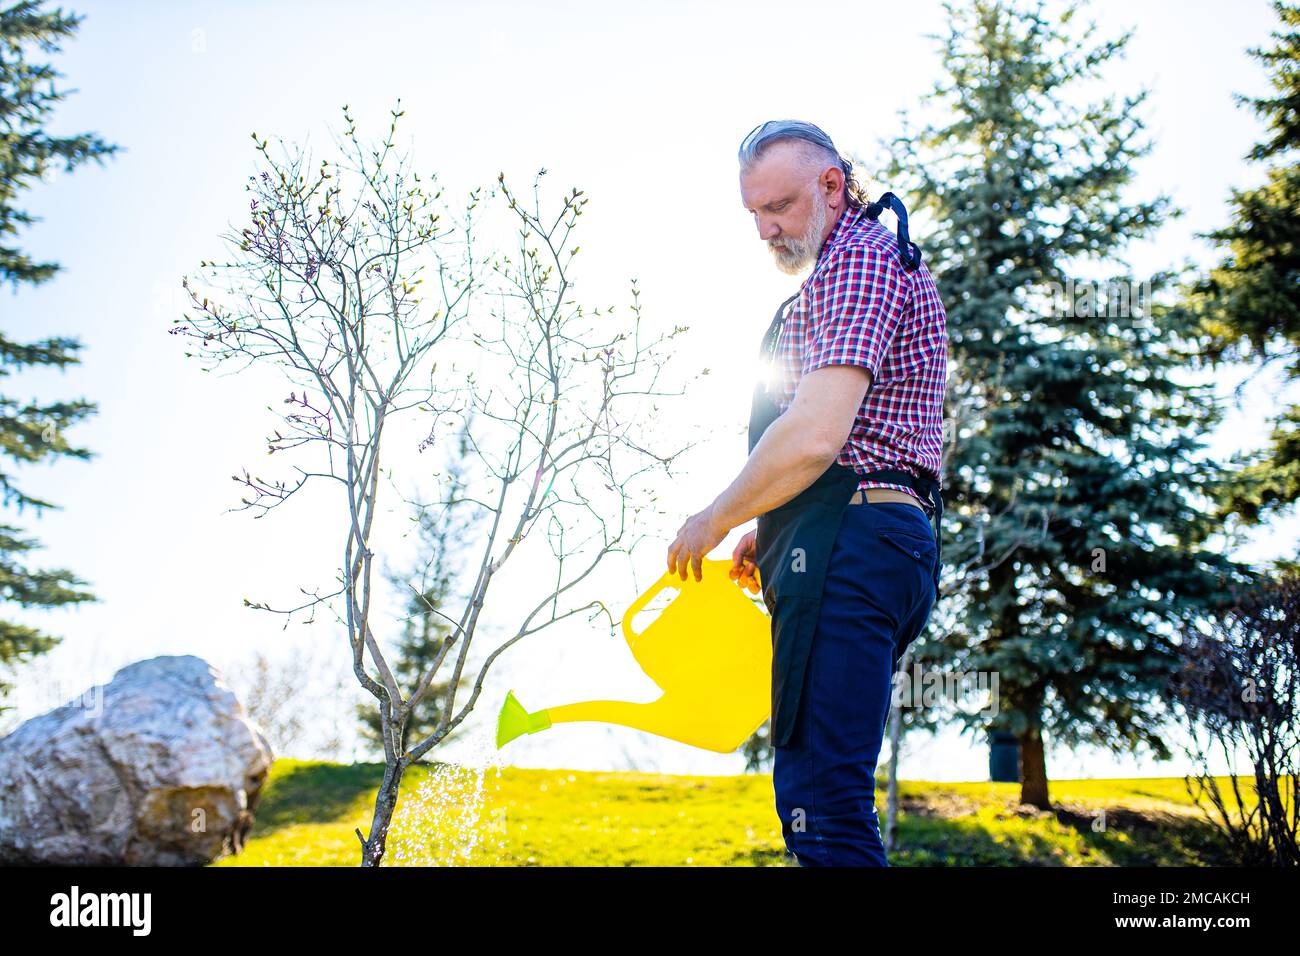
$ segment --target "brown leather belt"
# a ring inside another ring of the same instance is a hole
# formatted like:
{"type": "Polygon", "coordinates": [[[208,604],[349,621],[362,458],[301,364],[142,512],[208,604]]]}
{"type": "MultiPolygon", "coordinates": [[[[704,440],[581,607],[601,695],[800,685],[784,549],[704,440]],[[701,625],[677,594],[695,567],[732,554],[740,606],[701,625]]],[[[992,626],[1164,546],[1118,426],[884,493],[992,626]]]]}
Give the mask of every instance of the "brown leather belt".
{"type": "Polygon", "coordinates": [[[901,503],[910,504],[925,512],[917,498],[905,492],[892,489],[871,487],[858,490],[851,498],[849,504],[856,505],[867,503],[901,503]]]}

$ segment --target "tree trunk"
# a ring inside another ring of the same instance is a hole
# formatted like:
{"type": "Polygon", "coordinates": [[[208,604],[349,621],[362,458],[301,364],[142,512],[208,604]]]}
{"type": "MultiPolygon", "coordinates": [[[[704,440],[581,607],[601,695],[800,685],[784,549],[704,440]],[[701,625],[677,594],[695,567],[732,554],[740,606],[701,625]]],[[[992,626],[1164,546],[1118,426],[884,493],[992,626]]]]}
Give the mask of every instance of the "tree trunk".
{"type": "Polygon", "coordinates": [[[1019,737],[1020,750],[1021,804],[1028,804],[1043,810],[1050,809],[1043,743],[1040,728],[1032,726],[1019,737]]]}
{"type": "MultiPolygon", "coordinates": [[[[888,766],[888,779],[886,820],[883,844],[887,853],[893,851],[895,844],[897,819],[898,787],[897,773],[899,752],[901,741],[903,717],[901,697],[896,697],[891,685],[891,702],[889,714],[889,735],[891,750],[888,766]]],[[[895,679],[910,666],[911,654],[910,649],[905,653],[895,674],[895,679]]]]}
{"type": "Polygon", "coordinates": [[[399,788],[404,769],[400,763],[386,765],[383,780],[377,792],[369,839],[361,838],[360,829],[357,830],[358,837],[362,839],[362,867],[380,866],[386,847],[386,839],[398,798],[399,788]]]}

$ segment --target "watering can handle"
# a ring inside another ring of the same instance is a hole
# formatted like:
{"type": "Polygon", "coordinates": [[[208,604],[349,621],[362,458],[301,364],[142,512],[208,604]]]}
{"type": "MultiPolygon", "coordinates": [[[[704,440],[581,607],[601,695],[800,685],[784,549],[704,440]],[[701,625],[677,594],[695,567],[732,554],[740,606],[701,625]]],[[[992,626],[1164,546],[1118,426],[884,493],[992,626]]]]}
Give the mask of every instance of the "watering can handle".
{"type": "Polygon", "coordinates": [[[632,629],[632,621],[650,602],[654,597],[674,580],[680,581],[680,578],[674,578],[672,572],[665,572],[665,574],[630,606],[623,617],[622,626],[625,638],[630,642],[640,635],[632,629]]]}

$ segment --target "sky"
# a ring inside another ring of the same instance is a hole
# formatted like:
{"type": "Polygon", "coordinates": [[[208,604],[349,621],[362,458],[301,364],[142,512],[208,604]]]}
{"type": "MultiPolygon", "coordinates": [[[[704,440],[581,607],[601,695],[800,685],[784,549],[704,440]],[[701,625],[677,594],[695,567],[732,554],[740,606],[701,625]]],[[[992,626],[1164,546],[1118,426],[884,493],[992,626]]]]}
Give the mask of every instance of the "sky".
{"type": "MultiPolygon", "coordinates": [[[[584,189],[577,291],[587,304],[629,306],[635,277],[645,318],[657,328],[688,325],[676,355],[683,370],[709,368],[665,422],[706,439],[659,492],[658,540],[591,579],[594,596],[622,609],[663,573],[665,549],[686,517],[703,509],[743,467],[753,353],[774,309],[800,281],[776,270],[739,198],[734,156],[742,136],[765,119],[793,116],[815,121],[870,170],[882,160],[882,144],[938,78],[937,42],[947,15],[938,3],[398,3],[373,1],[360,16],[354,3],[83,2],[69,8],[87,18],[53,61],[71,92],[50,126],[56,134],[91,130],[124,149],[105,164],[50,177],[22,201],[41,220],[20,237],[24,248],[63,267],[55,281],[6,296],[6,332],[21,341],[57,333],[84,343],[83,362],[63,372],[25,371],[9,379],[6,393],[48,400],[84,396],[100,409],[69,437],[96,452],[92,462],[62,461],[20,471],[27,485],[61,508],[9,516],[43,543],[32,563],[73,569],[100,600],[57,612],[15,611],[11,616],[64,636],[62,645],[23,672],[16,720],[45,712],[134,661],[162,654],[198,654],[235,678],[258,651],[309,677],[301,701],[314,713],[311,748],[338,730],[348,741],[356,689],[344,631],[321,615],[313,625],[244,607],[245,596],[282,608],[331,583],[343,540],[329,499],[306,495],[260,520],[241,510],[233,474],[260,467],[286,386],[267,375],[204,373],[166,329],[186,309],[180,281],[223,250],[222,236],[247,217],[246,178],[259,169],[251,134],[302,144],[327,157],[346,103],[363,137],[379,137],[400,97],[404,147],[456,197],[505,175],[516,190],[529,190],[539,168],[553,208],[570,188],[584,189]]],[[[1151,89],[1145,115],[1155,148],[1135,169],[1134,198],[1167,192],[1183,214],[1127,252],[1135,271],[1214,259],[1197,234],[1225,223],[1230,188],[1256,184],[1263,173],[1242,161],[1262,127],[1232,96],[1265,92],[1266,77],[1245,49],[1266,43],[1275,20],[1268,3],[1175,2],[1093,4],[1100,38],[1135,29],[1127,57],[1106,75],[1115,92],[1151,89]]],[[[443,758],[481,759],[507,689],[532,709],[591,698],[652,699],[656,688],[635,668],[620,634],[575,618],[515,645],[489,674],[477,707],[443,758]]],[[[523,766],[737,773],[744,762],[621,727],[576,723],[517,740],[495,758],[523,766]]],[[[951,732],[907,739],[901,773],[909,779],[986,780],[985,742],[951,732]]],[[[1050,747],[1050,776],[1182,775],[1187,763],[1050,747]]],[[[1212,439],[1215,454],[1258,444],[1278,383],[1260,379],[1212,439]]],[[[516,599],[547,573],[533,556],[504,580],[484,623],[485,640],[511,626],[516,599]]],[[[1293,517],[1249,536],[1233,554],[1257,562],[1293,551],[1300,524],[1293,517]]],[[[386,512],[394,566],[403,564],[400,502],[386,512]]],[[[429,480],[427,458],[399,455],[411,488],[429,480]]],[[[747,526],[735,529],[712,555],[726,558],[747,526]]],[[[364,753],[345,741],[340,758],[364,753]]]]}

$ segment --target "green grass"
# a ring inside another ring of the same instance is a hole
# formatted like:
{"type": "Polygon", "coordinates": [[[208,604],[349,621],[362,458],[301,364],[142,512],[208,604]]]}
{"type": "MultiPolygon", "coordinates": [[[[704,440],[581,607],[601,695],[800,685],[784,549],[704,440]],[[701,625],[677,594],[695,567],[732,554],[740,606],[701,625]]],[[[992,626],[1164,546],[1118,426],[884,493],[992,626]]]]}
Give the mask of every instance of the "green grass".
{"type": "MultiPolygon", "coordinates": [[[[440,763],[407,772],[385,862],[392,865],[618,866],[786,866],[770,775],[694,776],[507,768],[473,772],[440,763]]],[[[1049,784],[1054,810],[1043,812],[1018,804],[1019,784],[900,782],[899,846],[890,854],[891,865],[1122,866],[1145,865],[1222,865],[1227,862],[1212,829],[1188,797],[1181,777],[1102,780],[1054,780],[1049,784]]],[[[279,759],[256,809],[256,822],[242,854],[222,858],[213,866],[357,865],[361,846],[353,830],[368,832],[374,794],[383,770],[379,764],[346,765],[279,759]]],[[[877,802],[883,822],[884,787],[877,788],[877,802]]]]}

